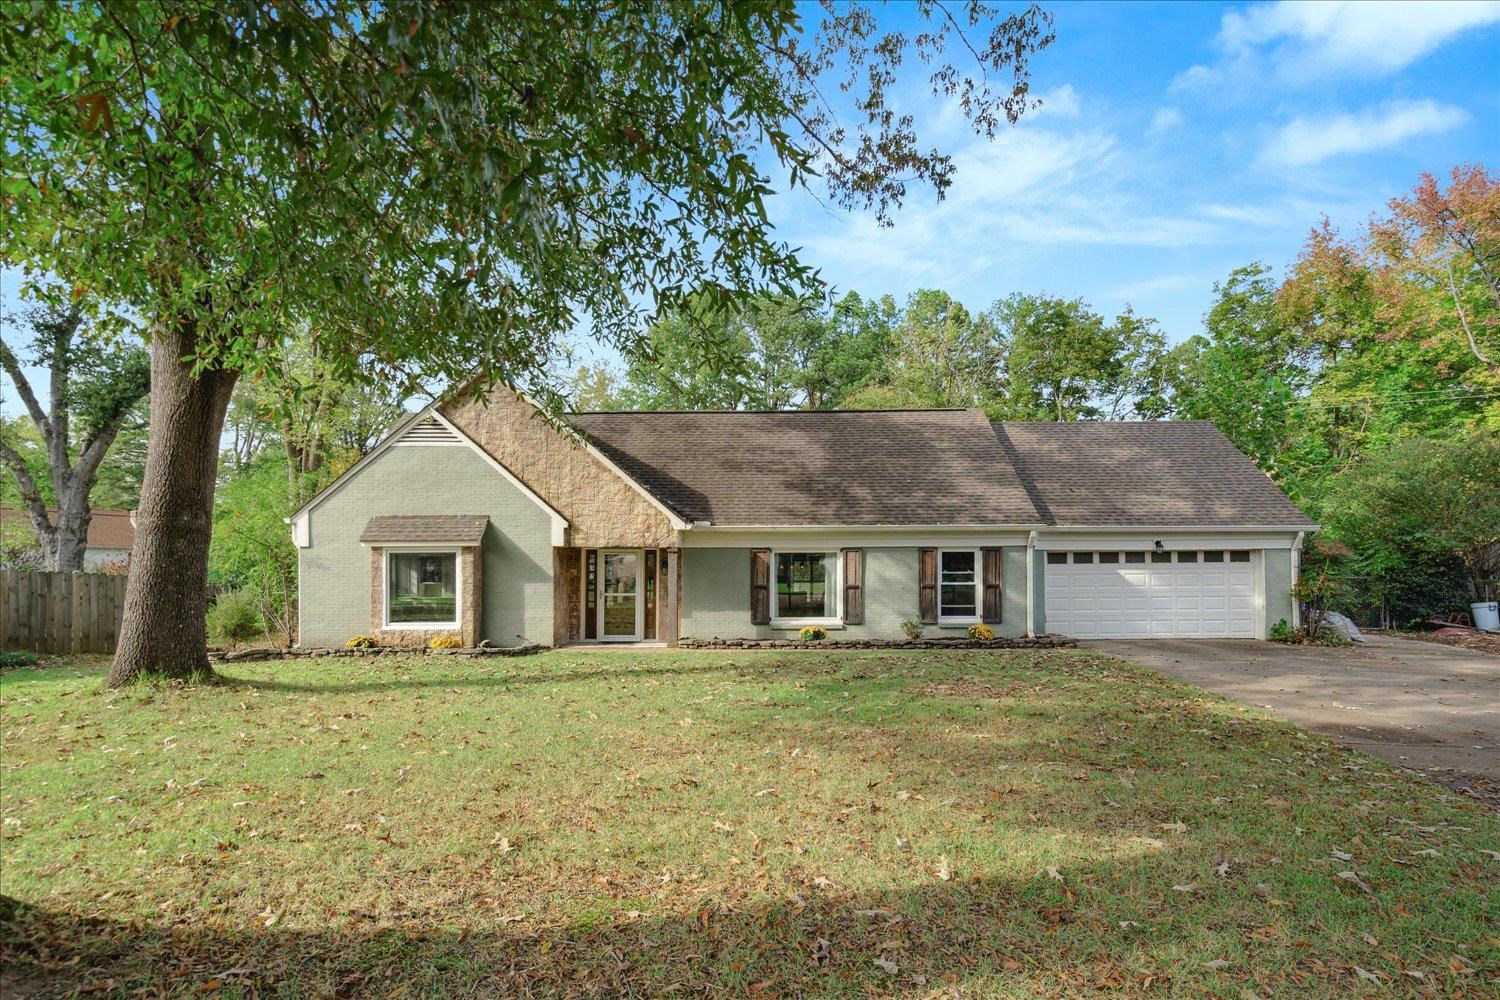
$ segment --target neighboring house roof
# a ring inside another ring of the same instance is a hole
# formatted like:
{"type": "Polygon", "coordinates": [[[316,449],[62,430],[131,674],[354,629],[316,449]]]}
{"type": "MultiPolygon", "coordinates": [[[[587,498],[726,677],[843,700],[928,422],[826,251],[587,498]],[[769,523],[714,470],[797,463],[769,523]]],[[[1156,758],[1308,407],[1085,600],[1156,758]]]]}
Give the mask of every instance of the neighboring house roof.
{"type": "Polygon", "coordinates": [[[1277,526],[1314,528],[1313,522],[1209,421],[1155,421],[1151,422],[995,422],[994,432],[1046,522],[1064,526],[1277,526]]]}
{"type": "Polygon", "coordinates": [[[372,517],[359,538],[361,542],[374,543],[409,542],[437,542],[466,545],[479,545],[488,524],[488,517],[484,515],[397,515],[372,517]]]}
{"type": "MultiPolygon", "coordinates": [[[[86,549],[129,551],[133,549],[134,531],[130,510],[97,508],[91,511],[91,517],[86,536],[86,549]]],[[[0,524],[8,533],[19,526],[29,533],[33,533],[32,525],[29,514],[22,510],[0,509],[0,524]]],[[[58,512],[56,507],[47,507],[48,515],[54,522],[58,512]]]]}
{"type": "Polygon", "coordinates": [[[567,418],[603,454],[684,519],[722,526],[1040,524],[1042,520],[981,411],[975,410],[904,410],[896,411],[740,411],[580,413],[567,418]]]}

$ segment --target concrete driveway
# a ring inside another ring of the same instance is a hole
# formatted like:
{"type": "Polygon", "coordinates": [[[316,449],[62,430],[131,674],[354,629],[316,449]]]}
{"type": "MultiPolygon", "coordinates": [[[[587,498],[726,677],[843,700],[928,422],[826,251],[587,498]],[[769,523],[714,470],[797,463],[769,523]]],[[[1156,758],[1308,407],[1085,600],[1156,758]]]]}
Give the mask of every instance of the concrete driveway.
{"type": "Polygon", "coordinates": [[[1129,640],[1087,641],[1081,645],[1138,662],[1259,708],[1466,793],[1500,809],[1500,657],[1438,644],[1373,635],[1366,644],[1340,648],[1297,647],[1250,640],[1129,640]]]}

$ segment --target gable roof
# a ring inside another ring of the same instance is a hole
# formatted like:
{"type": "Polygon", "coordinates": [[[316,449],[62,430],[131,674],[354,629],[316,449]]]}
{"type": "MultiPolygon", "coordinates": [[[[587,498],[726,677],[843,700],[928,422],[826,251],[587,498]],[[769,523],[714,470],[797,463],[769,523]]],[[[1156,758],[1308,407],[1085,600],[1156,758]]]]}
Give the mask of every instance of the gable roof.
{"type": "MultiPolygon", "coordinates": [[[[91,512],[85,543],[87,549],[128,551],[133,548],[134,528],[130,510],[95,508],[91,512]]],[[[33,534],[33,527],[28,513],[22,510],[0,509],[0,524],[9,532],[19,528],[25,530],[29,535],[33,534]]],[[[58,511],[57,507],[47,507],[49,517],[55,521],[58,511]]]]}
{"type": "Polygon", "coordinates": [[[1209,421],[1152,421],[1148,422],[994,423],[994,433],[1046,521],[1063,526],[1280,526],[1311,529],[1316,526],[1286,495],[1209,421]]]}
{"type": "Polygon", "coordinates": [[[981,411],[976,410],[891,410],[883,411],[736,411],[585,413],[569,415],[568,420],[615,465],[688,521],[724,526],[863,525],[952,525],[1039,524],[1042,520],[981,411]]]}

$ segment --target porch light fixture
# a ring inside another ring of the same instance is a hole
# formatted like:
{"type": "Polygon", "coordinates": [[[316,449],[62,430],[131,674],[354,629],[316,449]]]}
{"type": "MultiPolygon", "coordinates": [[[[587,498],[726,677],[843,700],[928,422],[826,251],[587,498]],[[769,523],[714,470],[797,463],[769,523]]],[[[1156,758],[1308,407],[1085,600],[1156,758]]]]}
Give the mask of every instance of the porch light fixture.
{"type": "Polygon", "coordinates": [[[1165,551],[1163,542],[1157,539],[1154,543],[1154,551],[1159,554],[1165,551]]]}

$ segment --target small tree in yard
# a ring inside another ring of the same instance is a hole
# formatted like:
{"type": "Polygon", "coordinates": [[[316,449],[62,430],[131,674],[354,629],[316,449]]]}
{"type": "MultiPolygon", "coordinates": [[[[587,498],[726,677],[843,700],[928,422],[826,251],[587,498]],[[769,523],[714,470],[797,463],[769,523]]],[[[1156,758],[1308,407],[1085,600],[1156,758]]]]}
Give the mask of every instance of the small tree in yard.
{"type": "Polygon", "coordinates": [[[5,369],[42,441],[56,513],[51,514],[41,485],[15,442],[0,434],[0,459],[13,479],[40,543],[44,570],[75,571],[82,569],[91,514],[91,495],[103,460],[136,405],[149,391],[149,365],[145,350],[135,344],[105,344],[90,336],[86,311],[76,302],[55,302],[30,309],[26,316],[34,334],[30,361],[50,372],[46,405],[41,402],[25,374],[22,359],[12,347],[0,341],[0,366],[5,369]]]}
{"type": "Polygon", "coordinates": [[[6,151],[0,255],[34,271],[58,273],[140,317],[151,342],[152,403],[149,452],[138,512],[137,544],[111,684],[142,677],[209,678],[203,616],[213,488],[224,411],[240,377],[273,377],[289,331],[305,329],[344,374],[398,380],[412,375],[529,388],[557,406],[544,375],[561,339],[582,323],[602,342],[629,348],[639,335],[643,299],[660,308],[682,307],[699,287],[728,301],[767,289],[803,293],[817,278],[774,233],[765,209],[773,163],[791,188],[821,174],[835,204],[874,210],[883,222],[916,182],[943,191],[952,181],[952,159],[921,144],[911,119],[892,110],[887,94],[905,57],[987,137],[1028,109],[1029,59],[1051,41],[1049,15],[1035,7],[1004,17],[978,0],[921,3],[922,32],[882,34],[865,5],[825,2],[819,16],[796,2],[459,4],[438,0],[306,0],[273,4],[205,0],[0,2],[0,138],[6,151]],[[953,66],[944,48],[976,61],[972,78],[953,66]]]}
{"type": "Polygon", "coordinates": [[[1465,569],[1471,601],[1488,600],[1500,572],[1500,432],[1479,427],[1442,439],[1410,438],[1360,459],[1333,477],[1324,517],[1331,532],[1355,549],[1362,570],[1375,574],[1406,565],[1421,557],[1457,560],[1465,569]]]}

